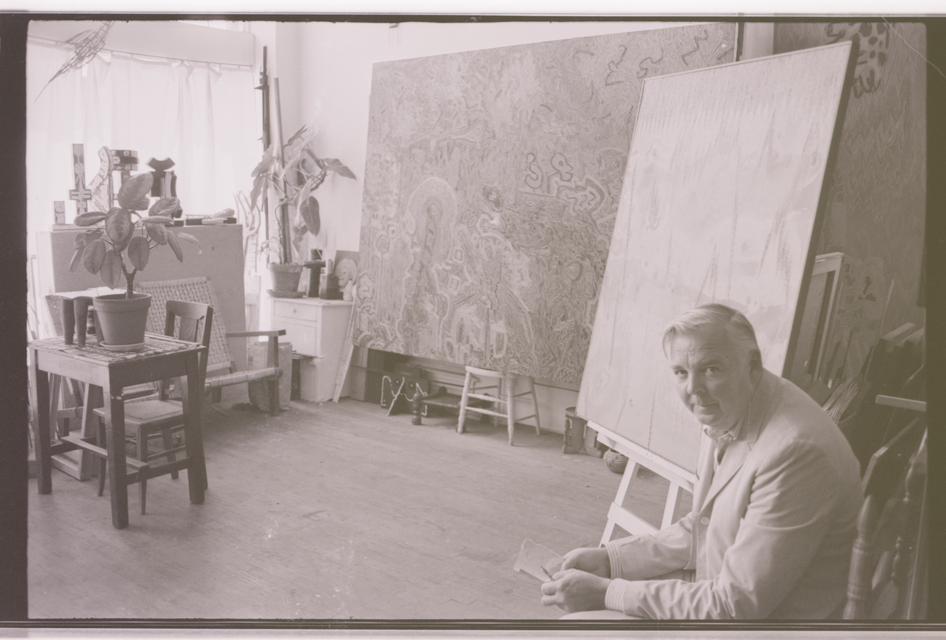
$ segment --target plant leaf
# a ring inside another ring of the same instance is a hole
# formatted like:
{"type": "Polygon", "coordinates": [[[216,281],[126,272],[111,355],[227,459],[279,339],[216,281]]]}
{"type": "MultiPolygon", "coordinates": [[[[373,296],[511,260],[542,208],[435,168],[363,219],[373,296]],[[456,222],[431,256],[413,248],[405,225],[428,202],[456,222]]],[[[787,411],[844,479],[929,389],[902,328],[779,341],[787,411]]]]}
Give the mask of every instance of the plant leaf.
{"type": "Polygon", "coordinates": [[[100,237],[88,244],[85,250],[83,260],[83,264],[87,271],[93,274],[98,273],[102,266],[107,249],[105,242],[100,237]]]}
{"type": "Polygon", "coordinates": [[[320,222],[319,203],[315,196],[310,196],[300,203],[298,208],[298,212],[306,228],[313,236],[318,236],[320,229],[320,222]]]}
{"type": "Polygon", "coordinates": [[[69,270],[73,272],[77,268],[81,261],[83,254],[85,250],[85,244],[76,247],[75,251],[70,261],[69,270]]]}
{"type": "Polygon", "coordinates": [[[285,144],[284,147],[291,145],[299,138],[303,136],[307,133],[307,125],[303,125],[294,133],[293,133],[285,144]]]}
{"type": "Polygon", "coordinates": [[[150,225],[163,226],[171,223],[173,219],[166,216],[156,215],[142,218],[142,222],[146,225],[150,225]]]}
{"type": "Polygon", "coordinates": [[[167,243],[167,232],[165,226],[162,224],[147,224],[146,222],[145,226],[148,236],[159,245],[163,245],[167,243]]]}
{"type": "Polygon", "coordinates": [[[129,211],[118,208],[112,208],[109,213],[105,223],[106,234],[116,250],[119,252],[126,248],[134,232],[134,224],[129,211]]]}
{"type": "Polygon", "coordinates": [[[270,172],[275,158],[273,143],[265,151],[260,161],[252,171],[251,176],[255,178],[270,172]]]}
{"type": "Polygon", "coordinates": [[[199,246],[199,242],[198,238],[189,233],[183,232],[177,232],[175,235],[180,239],[190,242],[199,246]]]}
{"type": "Polygon", "coordinates": [[[149,211],[149,217],[155,217],[159,216],[163,217],[172,218],[183,213],[178,198],[160,198],[152,205],[149,211]]]}
{"type": "Polygon", "coordinates": [[[332,171],[343,177],[355,180],[357,179],[355,174],[343,163],[339,160],[335,158],[322,158],[321,160],[326,170],[332,171]]]}
{"type": "Polygon", "coordinates": [[[114,250],[108,250],[104,257],[100,272],[100,276],[105,284],[110,287],[116,288],[121,286],[123,274],[120,253],[114,250]]]}
{"type": "Polygon", "coordinates": [[[152,187],[153,177],[151,173],[144,173],[132,177],[125,181],[120,188],[117,198],[120,205],[123,209],[138,210],[143,210],[148,209],[149,195],[152,187]]]}
{"type": "Polygon", "coordinates": [[[140,235],[135,235],[129,243],[127,250],[128,257],[135,269],[142,270],[147,266],[150,254],[150,248],[147,237],[140,235]]]}
{"type": "Polygon", "coordinates": [[[107,214],[102,212],[86,212],[88,213],[79,214],[74,220],[74,224],[81,227],[86,226],[91,226],[107,218],[107,214]]]}
{"type": "Polygon", "coordinates": [[[183,252],[182,247],[175,232],[171,231],[167,231],[167,243],[177,258],[179,262],[183,262],[183,252]]]}
{"type": "Polygon", "coordinates": [[[251,210],[256,209],[258,199],[264,188],[267,182],[265,175],[259,175],[254,180],[251,195],[250,208],[251,210]]]}

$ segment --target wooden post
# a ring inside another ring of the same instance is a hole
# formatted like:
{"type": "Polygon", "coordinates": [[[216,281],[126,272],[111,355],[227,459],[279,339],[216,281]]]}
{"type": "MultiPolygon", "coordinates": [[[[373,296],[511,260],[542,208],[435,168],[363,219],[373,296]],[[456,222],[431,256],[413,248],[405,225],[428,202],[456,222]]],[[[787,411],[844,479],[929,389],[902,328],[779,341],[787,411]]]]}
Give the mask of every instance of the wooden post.
{"type": "Polygon", "coordinates": [[[74,188],[69,191],[69,199],[76,201],[76,216],[80,215],[88,211],[88,203],[92,198],[92,191],[86,187],[85,180],[84,149],[84,144],[73,144],[72,149],[74,184],[74,188]]]}

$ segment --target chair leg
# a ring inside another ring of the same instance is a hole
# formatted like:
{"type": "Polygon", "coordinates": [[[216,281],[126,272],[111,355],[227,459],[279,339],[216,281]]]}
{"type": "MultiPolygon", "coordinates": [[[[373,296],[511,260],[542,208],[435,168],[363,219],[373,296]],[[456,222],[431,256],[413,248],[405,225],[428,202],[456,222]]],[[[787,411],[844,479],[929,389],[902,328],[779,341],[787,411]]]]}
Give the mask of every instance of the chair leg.
{"type": "Polygon", "coordinates": [[[279,378],[277,377],[269,380],[267,384],[269,393],[269,413],[274,416],[279,414],[280,410],[279,387],[279,378]]]}
{"type": "MultiPolygon", "coordinates": [[[[102,496],[104,492],[105,483],[107,475],[107,459],[104,457],[98,457],[98,496],[102,496]]],[[[106,424],[103,418],[97,418],[96,433],[96,444],[100,447],[107,448],[106,424]]]]}
{"type": "MultiPolygon", "coordinates": [[[[150,433],[147,429],[139,428],[136,435],[137,439],[136,445],[137,449],[137,456],[140,461],[144,462],[148,462],[148,441],[150,433]]],[[[147,480],[144,478],[139,478],[140,511],[143,516],[146,512],[147,480]]]]}
{"type": "Polygon", "coordinates": [[[515,407],[513,395],[513,391],[515,376],[510,374],[503,377],[501,383],[504,388],[506,410],[508,433],[508,444],[512,447],[514,438],[515,418],[514,419],[515,407]]]}
{"type": "Polygon", "coordinates": [[[466,414],[466,410],[472,375],[468,370],[465,375],[463,390],[462,389],[457,428],[457,433],[461,435],[464,431],[464,425],[466,414]]]}
{"type": "MultiPolygon", "coordinates": [[[[166,457],[168,462],[172,463],[176,462],[176,456],[174,452],[170,451],[174,446],[170,431],[167,427],[162,430],[163,446],[168,453],[166,457]]],[[[176,469],[171,471],[171,477],[176,480],[179,476],[179,472],[176,469]]],[[[143,460],[143,462],[147,462],[147,460],[143,460]]]]}
{"type": "Polygon", "coordinates": [[[538,403],[535,388],[534,378],[530,376],[528,379],[530,385],[530,389],[533,401],[536,434],[541,436],[541,428],[538,403]]]}

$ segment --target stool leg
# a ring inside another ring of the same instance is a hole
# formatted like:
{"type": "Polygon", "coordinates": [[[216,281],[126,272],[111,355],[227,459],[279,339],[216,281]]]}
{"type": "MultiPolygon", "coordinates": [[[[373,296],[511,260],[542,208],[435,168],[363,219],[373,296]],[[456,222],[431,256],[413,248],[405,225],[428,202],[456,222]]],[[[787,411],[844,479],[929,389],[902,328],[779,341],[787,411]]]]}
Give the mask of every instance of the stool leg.
{"type": "MultiPolygon", "coordinates": [[[[107,470],[107,459],[104,457],[98,457],[98,496],[103,496],[107,470]]],[[[107,449],[107,444],[106,425],[104,419],[97,417],[96,436],[96,444],[100,447],[107,449]]]]}
{"type": "Polygon", "coordinates": [[[513,445],[515,421],[514,415],[515,409],[513,394],[513,382],[515,377],[511,374],[502,378],[501,383],[504,388],[506,409],[508,434],[508,443],[511,447],[513,445]]]}
{"type": "Polygon", "coordinates": [[[464,385],[462,391],[458,418],[457,433],[462,434],[464,431],[464,425],[466,414],[466,405],[467,407],[469,389],[472,375],[468,370],[465,375],[464,385]]]}
{"type": "MultiPolygon", "coordinates": [[[[137,456],[140,461],[146,463],[148,460],[148,438],[150,434],[147,429],[139,427],[136,436],[137,440],[136,444],[137,450],[137,456]]],[[[143,516],[146,512],[146,503],[147,481],[144,477],[139,477],[140,512],[143,516]]]]}
{"type": "Polygon", "coordinates": [[[539,414],[539,410],[535,388],[534,379],[531,375],[528,379],[529,381],[531,393],[533,401],[536,433],[537,435],[541,435],[541,427],[539,414]]]}

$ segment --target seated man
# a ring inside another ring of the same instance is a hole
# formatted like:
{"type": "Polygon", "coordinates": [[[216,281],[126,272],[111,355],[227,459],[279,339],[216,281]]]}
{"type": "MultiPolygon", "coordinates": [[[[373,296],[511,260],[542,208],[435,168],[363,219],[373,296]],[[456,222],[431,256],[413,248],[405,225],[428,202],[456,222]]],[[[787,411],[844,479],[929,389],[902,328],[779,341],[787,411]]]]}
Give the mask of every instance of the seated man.
{"type": "Polygon", "coordinates": [[[601,548],[579,548],[566,554],[562,569],[542,586],[542,603],[574,612],[568,619],[631,618],[658,619],[820,619],[839,616],[844,604],[850,556],[861,499],[859,465],[842,433],[824,411],[797,386],[765,370],[753,329],[743,314],[721,304],[710,304],[686,312],[665,331],[663,345],[681,399],[715,444],[701,457],[691,513],[658,533],[613,540],[601,548]]]}

